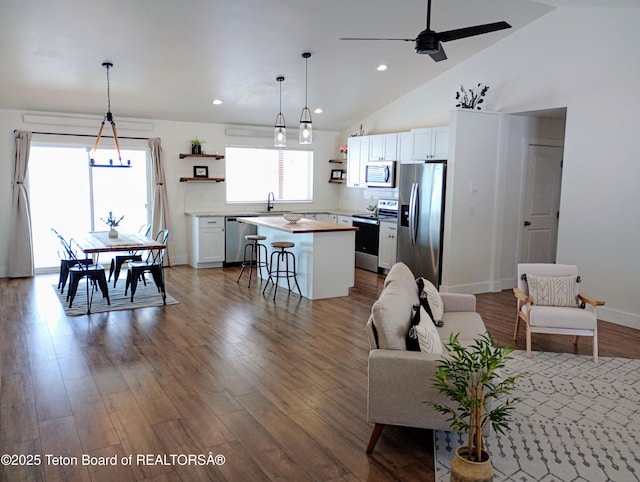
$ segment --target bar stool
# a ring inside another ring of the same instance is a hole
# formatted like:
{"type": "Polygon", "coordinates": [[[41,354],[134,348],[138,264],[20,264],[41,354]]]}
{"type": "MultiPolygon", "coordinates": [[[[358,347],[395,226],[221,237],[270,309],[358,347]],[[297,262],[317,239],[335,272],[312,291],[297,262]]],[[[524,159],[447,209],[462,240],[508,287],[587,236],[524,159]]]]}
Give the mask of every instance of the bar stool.
{"type": "Polygon", "coordinates": [[[250,287],[252,275],[252,269],[255,264],[256,271],[260,270],[261,275],[262,273],[262,268],[266,268],[269,274],[269,267],[267,261],[267,249],[265,245],[258,242],[268,239],[267,237],[262,235],[245,235],[244,237],[248,242],[245,244],[243,257],[242,268],[238,277],[237,282],[238,284],[246,266],[249,266],[249,278],[248,287],[250,287]],[[249,258],[247,262],[247,250],[249,250],[249,258]],[[263,258],[261,253],[264,253],[263,258]]]}
{"type": "Polygon", "coordinates": [[[275,300],[279,279],[282,277],[286,278],[289,291],[291,291],[290,278],[294,279],[296,287],[301,297],[302,297],[296,274],[296,261],[294,253],[286,249],[296,246],[294,242],[281,241],[283,242],[272,242],[271,245],[274,249],[270,256],[269,277],[263,291],[263,296],[270,281],[273,281],[275,287],[273,299],[275,300]],[[289,262],[291,258],[294,269],[290,269],[289,262]],[[281,266],[284,262],[284,268],[281,266]],[[274,264],[274,256],[276,257],[274,264]],[[275,283],[273,280],[275,275],[275,283]]]}

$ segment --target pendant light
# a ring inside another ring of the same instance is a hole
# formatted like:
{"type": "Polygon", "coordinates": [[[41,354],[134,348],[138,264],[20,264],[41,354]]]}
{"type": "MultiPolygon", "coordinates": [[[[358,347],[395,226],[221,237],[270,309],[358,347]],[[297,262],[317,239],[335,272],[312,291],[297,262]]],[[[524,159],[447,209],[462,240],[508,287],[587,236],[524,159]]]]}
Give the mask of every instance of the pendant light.
{"type": "Polygon", "coordinates": [[[282,76],[276,77],[276,79],[280,86],[280,104],[279,112],[276,117],[274,131],[274,147],[286,147],[286,129],[284,116],[281,111],[282,111],[281,104],[281,92],[282,82],[286,79],[282,76]]]}
{"type": "Polygon", "coordinates": [[[102,63],[102,66],[106,68],[107,72],[107,112],[101,124],[95,144],[90,153],[90,166],[95,167],[131,167],[131,160],[127,161],[127,164],[123,164],[121,156],[116,127],[110,108],[110,86],[109,69],[113,67],[113,63],[107,61],[102,63]],[[114,164],[113,160],[109,160],[109,164],[95,164],[95,155],[98,148],[104,127],[106,122],[110,123],[112,128],[113,136],[118,155],[119,164],[114,164]]]}
{"type": "Polygon", "coordinates": [[[301,55],[305,60],[305,105],[302,111],[300,120],[299,139],[299,144],[312,144],[312,124],[311,113],[307,105],[308,74],[308,60],[311,56],[310,52],[306,52],[301,55]]]}

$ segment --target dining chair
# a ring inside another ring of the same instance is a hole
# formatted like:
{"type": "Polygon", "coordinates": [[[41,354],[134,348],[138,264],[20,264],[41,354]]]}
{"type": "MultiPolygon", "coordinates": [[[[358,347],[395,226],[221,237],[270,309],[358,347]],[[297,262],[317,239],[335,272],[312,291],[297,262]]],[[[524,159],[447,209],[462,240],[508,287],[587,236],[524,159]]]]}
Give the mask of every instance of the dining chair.
{"type": "Polygon", "coordinates": [[[97,286],[101,290],[103,297],[107,299],[107,304],[110,305],[110,301],[105,271],[104,267],[99,264],[88,264],[77,258],[76,252],[83,252],[75,240],[71,239],[68,243],[64,243],[66,254],[72,259],[77,262],[69,268],[69,286],[67,296],[67,300],[69,303],[69,308],[71,308],[76,295],[79,282],[81,279],[86,278],[88,284],[91,285],[91,290],[87,285],[87,299],[89,310],[93,299],[93,294],[97,286]]]}
{"type": "MultiPolygon", "coordinates": [[[[163,302],[166,305],[166,294],[163,275],[163,261],[166,248],[154,249],[150,250],[145,261],[138,261],[130,262],[128,267],[125,290],[125,297],[130,286],[131,289],[131,302],[133,302],[135,293],[138,282],[141,278],[145,284],[144,277],[144,273],[150,273],[158,290],[162,294],[163,302]]],[[[169,233],[169,229],[163,229],[158,232],[155,238],[156,241],[166,246],[169,233]]]]}
{"type": "MultiPolygon", "coordinates": [[[[58,251],[58,255],[60,260],[60,267],[59,278],[57,287],[62,294],[69,277],[69,271],[71,267],[78,263],[77,256],[76,259],[71,259],[67,253],[68,243],[66,239],[54,228],[50,228],[52,232],[58,239],[62,247],[62,251],[58,251]]],[[[92,260],[88,258],[84,258],[79,261],[85,264],[91,264],[92,260]]]]}
{"type": "MultiPolygon", "coordinates": [[[[142,256],[139,251],[133,250],[124,255],[117,255],[112,258],[109,273],[108,281],[110,282],[113,274],[114,276],[114,289],[116,285],[122,265],[126,262],[137,261],[142,261],[142,256]]],[[[146,237],[148,236],[151,229],[151,224],[143,224],[137,233],[142,234],[146,237]]]]}

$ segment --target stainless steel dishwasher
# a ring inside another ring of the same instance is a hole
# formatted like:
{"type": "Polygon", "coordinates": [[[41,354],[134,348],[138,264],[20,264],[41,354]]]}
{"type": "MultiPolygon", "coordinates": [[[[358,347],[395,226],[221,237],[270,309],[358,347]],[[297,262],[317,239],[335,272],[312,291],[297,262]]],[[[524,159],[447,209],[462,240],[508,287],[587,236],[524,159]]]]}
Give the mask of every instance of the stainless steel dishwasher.
{"type": "MultiPolygon", "coordinates": [[[[225,217],[225,259],[224,266],[227,266],[241,263],[243,260],[245,240],[243,236],[257,233],[257,226],[250,224],[237,222],[237,217],[225,217]]],[[[244,217],[253,217],[251,216],[241,216],[244,217]]]]}

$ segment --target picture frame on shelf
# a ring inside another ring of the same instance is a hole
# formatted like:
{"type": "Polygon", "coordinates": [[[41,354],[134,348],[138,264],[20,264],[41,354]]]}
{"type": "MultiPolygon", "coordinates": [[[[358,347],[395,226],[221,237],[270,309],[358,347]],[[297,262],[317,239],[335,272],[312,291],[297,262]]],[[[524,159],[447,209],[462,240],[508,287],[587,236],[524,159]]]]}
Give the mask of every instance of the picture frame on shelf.
{"type": "Polygon", "coordinates": [[[345,170],[341,170],[341,180],[346,180],[347,178],[347,171],[345,170]]]}
{"type": "Polygon", "coordinates": [[[344,172],[340,169],[332,169],[331,172],[331,180],[341,180],[342,178],[342,172],[344,172]]]}
{"type": "Polygon", "coordinates": [[[209,177],[208,170],[208,166],[193,166],[193,177],[196,178],[207,178],[209,177]]]}

